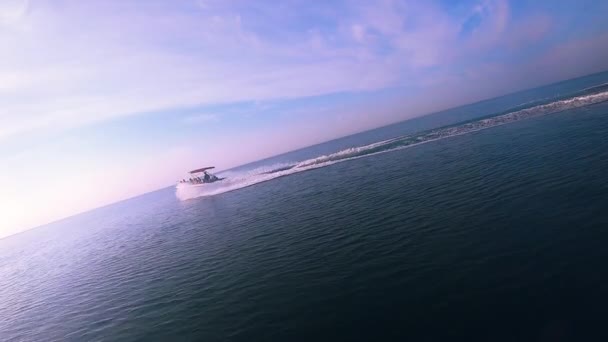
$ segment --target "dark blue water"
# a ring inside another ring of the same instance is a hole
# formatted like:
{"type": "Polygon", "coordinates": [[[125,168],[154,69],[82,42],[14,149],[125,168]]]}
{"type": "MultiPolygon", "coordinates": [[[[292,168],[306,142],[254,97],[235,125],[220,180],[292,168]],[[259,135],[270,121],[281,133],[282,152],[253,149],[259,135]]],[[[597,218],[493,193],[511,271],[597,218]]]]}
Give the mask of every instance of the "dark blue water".
{"type": "MultiPolygon", "coordinates": [[[[172,187],[0,240],[0,341],[333,341],[340,340],[481,341],[606,341],[605,317],[608,310],[608,247],[608,102],[598,102],[562,110],[548,111],[481,130],[432,139],[424,138],[449,132],[436,127],[473,119],[462,115],[463,109],[455,109],[450,123],[445,112],[412,124],[404,123],[296,152],[264,163],[297,162],[392,138],[382,151],[363,149],[312,168],[209,197],[178,201],[172,187]],[[410,146],[419,137],[424,143],[410,146]]],[[[605,80],[595,74],[593,81],[576,79],[556,86],[567,90],[553,94],[550,86],[521,94],[533,99],[507,101],[503,98],[474,105],[486,108],[473,117],[497,114],[553,103],[605,80]]]]}

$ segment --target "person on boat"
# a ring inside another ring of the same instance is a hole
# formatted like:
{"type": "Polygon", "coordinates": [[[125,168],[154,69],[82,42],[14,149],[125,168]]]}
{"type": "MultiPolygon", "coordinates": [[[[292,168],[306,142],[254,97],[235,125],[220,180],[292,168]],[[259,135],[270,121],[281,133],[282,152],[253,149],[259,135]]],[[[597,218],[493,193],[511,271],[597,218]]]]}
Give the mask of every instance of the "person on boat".
{"type": "Polygon", "coordinates": [[[205,171],[204,174],[203,182],[206,183],[208,183],[209,182],[211,178],[209,174],[205,171]]]}

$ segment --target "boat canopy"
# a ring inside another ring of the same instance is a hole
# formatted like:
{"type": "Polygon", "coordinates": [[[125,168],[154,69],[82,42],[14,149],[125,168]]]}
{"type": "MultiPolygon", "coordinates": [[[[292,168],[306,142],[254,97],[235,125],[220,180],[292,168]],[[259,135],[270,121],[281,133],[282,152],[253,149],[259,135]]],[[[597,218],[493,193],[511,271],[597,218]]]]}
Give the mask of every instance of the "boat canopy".
{"type": "Polygon", "coordinates": [[[191,174],[203,172],[211,169],[212,169],[216,168],[212,166],[213,167],[206,167],[198,169],[196,169],[192,171],[188,172],[191,174]]]}

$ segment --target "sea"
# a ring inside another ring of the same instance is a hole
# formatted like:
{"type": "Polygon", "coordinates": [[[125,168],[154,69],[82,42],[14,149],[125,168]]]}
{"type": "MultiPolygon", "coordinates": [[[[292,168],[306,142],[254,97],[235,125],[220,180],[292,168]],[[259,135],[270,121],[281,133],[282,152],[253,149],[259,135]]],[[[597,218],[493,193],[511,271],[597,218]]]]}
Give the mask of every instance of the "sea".
{"type": "Polygon", "coordinates": [[[209,188],[179,191],[173,186],[20,233],[0,240],[0,341],[608,341],[608,72],[562,82],[428,115],[220,172],[227,179],[209,188]]]}

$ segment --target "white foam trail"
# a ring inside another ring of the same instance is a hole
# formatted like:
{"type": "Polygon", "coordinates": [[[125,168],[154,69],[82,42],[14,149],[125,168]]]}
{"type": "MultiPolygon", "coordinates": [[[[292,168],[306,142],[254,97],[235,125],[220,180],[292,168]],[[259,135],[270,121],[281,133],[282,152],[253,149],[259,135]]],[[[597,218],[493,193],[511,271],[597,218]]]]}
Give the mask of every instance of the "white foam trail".
{"type": "Polygon", "coordinates": [[[181,200],[185,200],[198,197],[211,196],[246,187],[284,175],[283,172],[267,173],[278,169],[293,166],[293,163],[282,163],[263,166],[252,170],[244,171],[227,171],[216,174],[220,177],[227,178],[221,181],[209,184],[192,185],[180,183],[176,188],[176,196],[181,200]]]}
{"type": "Polygon", "coordinates": [[[196,185],[178,184],[176,191],[177,197],[182,200],[206,196],[211,196],[239,189],[284,176],[332,165],[337,163],[408,148],[434,141],[470,133],[534,117],[550,114],[603,102],[608,100],[608,91],[592,94],[579,96],[532,107],[509,113],[466,123],[456,126],[441,128],[406,136],[391,139],[362,146],[349,148],[330,154],[294,163],[286,163],[263,166],[256,169],[241,172],[235,171],[227,171],[217,175],[227,179],[211,184],[196,185]]]}

